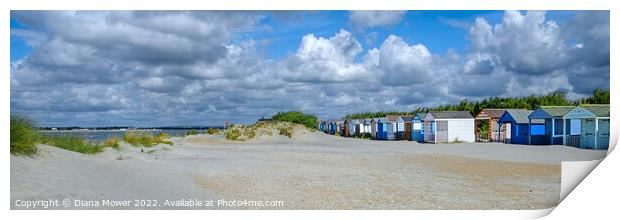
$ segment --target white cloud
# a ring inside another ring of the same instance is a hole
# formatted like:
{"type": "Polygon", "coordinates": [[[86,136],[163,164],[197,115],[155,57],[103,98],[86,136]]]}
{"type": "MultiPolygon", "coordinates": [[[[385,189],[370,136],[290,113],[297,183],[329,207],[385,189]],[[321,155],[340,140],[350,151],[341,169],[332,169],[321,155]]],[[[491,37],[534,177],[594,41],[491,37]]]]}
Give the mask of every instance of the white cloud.
{"type": "Polygon", "coordinates": [[[383,43],[379,50],[380,61],[379,62],[379,67],[383,73],[381,78],[382,82],[388,85],[403,85],[424,83],[426,79],[430,78],[434,69],[432,65],[433,59],[432,55],[425,46],[420,44],[410,45],[401,38],[393,35],[390,35],[383,43]]]}
{"type": "MultiPolygon", "coordinates": [[[[269,116],[279,111],[300,110],[316,114],[322,118],[336,118],[348,113],[367,111],[411,110],[410,108],[458,102],[461,98],[474,99],[489,96],[512,96],[538,94],[560,90],[569,92],[571,97],[590,93],[595,88],[609,88],[609,13],[578,12],[564,24],[546,20],[544,12],[506,12],[500,24],[492,24],[480,17],[469,27],[467,51],[459,54],[451,50],[444,54],[434,54],[421,42],[406,42],[407,36],[390,35],[384,39],[372,39],[381,42],[380,47],[363,49],[355,34],[343,29],[326,37],[307,32],[283,59],[267,59],[261,49],[263,39],[250,39],[243,32],[261,26],[262,12],[235,12],[231,15],[218,12],[128,12],[124,11],[102,12],[50,12],[12,12],[11,16],[32,29],[11,30],[12,36],[26,39],[33,48],[33,53],[11,64],[11,112],[25,114],[38,118],[43,125],[182,125],[221,125],[225,121],[248,123],[262,116],[269,116]]],[[[396,24],[406,12],[363,12],[353,11],[350,22],[364,28],[396,24]]]]}
{"type": "Polygon", "coordinates": [[[388,26],[396,24],[401,21],[407,11],[351,11],[349,18],[349,24],[353,27],[358,29],[362,29],[368,27],[370,28],[384,26],[388,26]]]}

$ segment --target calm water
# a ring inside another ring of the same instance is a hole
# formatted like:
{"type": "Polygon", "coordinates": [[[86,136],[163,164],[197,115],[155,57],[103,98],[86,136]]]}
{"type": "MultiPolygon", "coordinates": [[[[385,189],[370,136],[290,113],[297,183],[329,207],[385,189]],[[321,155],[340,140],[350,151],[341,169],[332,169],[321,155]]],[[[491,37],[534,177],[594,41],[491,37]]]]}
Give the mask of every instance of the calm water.
{"type": "MultiPolygon", "coordinates": [[[[104,141],[109,138],[114,136],[122,138],[127,131],[115,130],[96,130],[98,131],[93,130],[87,131],[89,130],[81,130],[79,131],[41,131],[39,132],[45,135],[68,135],[81,137],[89,141],[100,142],[104,141]]],[[[140,133],[143,132],[151,133],[152,135],[156,135],[162,132],[170,135],[171,136],[185,136],[186,132],[191,129],[176,129],[174,130],[136,130],[132,131],[140,133]]],[[[195,130],[202,131],[202,130],[195,129],[195,130]]]]}

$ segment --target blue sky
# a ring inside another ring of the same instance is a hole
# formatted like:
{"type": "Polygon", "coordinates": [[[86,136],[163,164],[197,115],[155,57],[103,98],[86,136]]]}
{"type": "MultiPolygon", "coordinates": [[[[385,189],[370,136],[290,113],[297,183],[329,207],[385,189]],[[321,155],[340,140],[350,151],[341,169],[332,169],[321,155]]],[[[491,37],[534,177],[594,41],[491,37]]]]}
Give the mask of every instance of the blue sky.
{"type": "Polygon", "coordinates": [[[595,89],[609,89],[609,11],[276,11],[11,11],[11,113],[30,116],[45,126],[99,126],[122,125],[152,126],[187,125],[222,125],[224,121],[251,123],[258,118],[282,111],[296,110],[314,114],[321,118],[338,118],[346,114],[367,111],[408,111],[416,108],[456,103],[463,99],[476,100],[492,96],[521,96],[563,91],[572,99],[589,95],[595,89]]]}

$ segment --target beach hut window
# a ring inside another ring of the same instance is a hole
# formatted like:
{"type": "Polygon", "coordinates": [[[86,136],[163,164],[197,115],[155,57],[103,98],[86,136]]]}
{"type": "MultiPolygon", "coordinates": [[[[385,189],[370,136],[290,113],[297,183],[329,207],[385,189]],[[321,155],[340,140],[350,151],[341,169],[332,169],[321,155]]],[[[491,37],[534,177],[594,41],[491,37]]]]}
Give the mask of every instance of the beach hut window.
{"type": "Polygon", "coordinates": [[[417,122],[413,124],[413,130],[421,130],[422,128],[422,124],[417,122]]]}
{"type": "Polygon", "coordinates": [[[531,125],[531,135],[545,135],[545,125],[543,124],[541,125],[531,125]]]}
{"type": "Polygon", "coordinates": [[[581,119],[571,119],[570,122],[570,135],[580,135],[581,133],[581,119]]]}

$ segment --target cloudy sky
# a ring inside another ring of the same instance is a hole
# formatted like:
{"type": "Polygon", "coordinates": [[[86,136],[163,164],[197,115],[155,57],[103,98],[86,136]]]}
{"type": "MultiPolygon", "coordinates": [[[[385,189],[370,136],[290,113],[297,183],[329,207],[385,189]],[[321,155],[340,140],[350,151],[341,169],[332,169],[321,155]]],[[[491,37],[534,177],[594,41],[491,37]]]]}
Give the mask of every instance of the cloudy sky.
{"type": "Polygon", "coordinates": [[[519,96],[564,91],[573,99],[587,95],[597,88],[608,89],[610,69],[609,11],[342,11],[294,12],[118,11],[11,11],[11,112],[35,118],[41,126],[100,126],[123,125],[149,126],[188,125],[223,125],[224,121],[249,124],[262,116],[269,116],[279,111],[297,110],[315,114],[321,118],[337,118],[349,113],[368,111],[410,110],[416,107],[455,103],[462,99],[474,100],[492,96],[519,96]]]}

